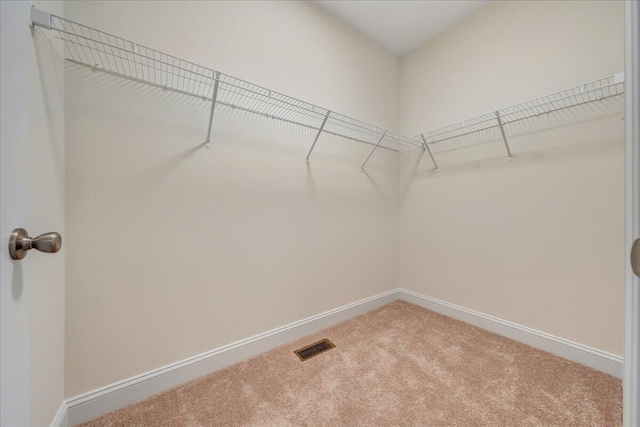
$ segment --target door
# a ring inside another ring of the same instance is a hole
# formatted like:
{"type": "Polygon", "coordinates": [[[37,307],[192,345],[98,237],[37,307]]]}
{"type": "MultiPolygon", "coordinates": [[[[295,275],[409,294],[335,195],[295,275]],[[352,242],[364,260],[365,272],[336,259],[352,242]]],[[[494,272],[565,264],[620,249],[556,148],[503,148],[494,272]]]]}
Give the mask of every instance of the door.
{"type": "MultiPolygon", "coordinates": [[[[640,33],[639,29],[640,21],[640,6],[638,2],[627,0],[626,5],[626,81],[625,85],[626,101],[625,121],[626,129],[626,219],[627,253],[629,254],[634,243],[640,236],[640,54],[640,33]]],[[[627,262],[626,272],[625,313],[625,359],[624,394],[624,426],[640,426],[640,271],[633,271],[631,263],[627,262]]]]}
{"type": "MultiPolygon", "coordinates": [[[[49,426],[64,399],[64,247],[56,254],[43,254],[31,249],[22,261],[13,261],[8,254],[8,240],[13,228],[25,228],[32,236],[51,231],[60,232],[64,238],[64,87],[62,47],[44,32],[30,29],[30,2],[1,1],[0,6],[0,295],[0,426],[49,426]]],[[[42,7],[51,12],[62,12],[62,2],[45,2],[42,7]]]]}

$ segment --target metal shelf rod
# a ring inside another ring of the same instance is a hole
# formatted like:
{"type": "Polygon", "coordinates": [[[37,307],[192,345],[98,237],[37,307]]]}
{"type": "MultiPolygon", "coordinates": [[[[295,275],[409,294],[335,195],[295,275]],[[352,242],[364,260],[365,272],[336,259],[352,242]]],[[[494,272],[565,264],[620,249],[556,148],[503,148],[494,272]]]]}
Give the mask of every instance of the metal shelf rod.
{"type": "MultiPolygon", "coordinates": [[[[149,56],[134,52],[133,50],[128,49],[82,35],[70,32],[59,28],[55,28],[55,31],[75,37],[84,39],[93,43],[98,43],[104,46],[127,53],[134,54],[141,58],[158,63],[177,70],[194,75],[203,77],[209,79],[213,79],[213,77],[184,68],[149,56]]],[[[105,54],[115,56],[114,52],[108,52],[105,50],[99,50],[75,41],[61,37],[60,38],[61,40],[92,49],[105,54]]],[[[200,67],[214,72],[214,70],[211,70],[204,67],[200,67]]],[[[130,42],[133,46],[134,42],[130,42]]],[[[140,47],[143,45],[137,45],[140,47]]]]}
{"type": "Polygon", "coordinates": [[[314,140],[306,157],[306,161],[307,165],[309,162],[309,158],[317,142],[320,135],[321,134],[326,123],[328,118],[329,118],[330,112],[327,112],[327,113],[318,131],[314,140]]]}
{"type": "MultiPolygon", "coordinates": [[[[510,107],[499,110],[503,118],[519,113],[528,112],[535,109],[540,111],[540,107],[555,103],[566,101],[572,98],[583,97],[594,92],[603,91],[619,85],[623,82],[616,82],[584,90],[578,93],[573,93],[549,100],[543,100],[555,94],[549,95],[510,107]],[[542,100],[539,104],[524,106],[527,104],[542,100]]],[[[454,124],[432,131],[423,133],[418,136],[423,137],[428,139],[486,123],[491,123],[495,118],[486,114],[454,124]],[[475,122],[468,123],[475,120],[475,122]]],[[[504,121],[505,125],[510,123],[569,108],[614,97],[622,94],[624,92],[617,92],[612,94],[600,96],[595,99],[591,99],[544,111],[511,120],[504,121]]],[[[492,125],[480,129],[446,138],[447,139],[463,136],[468,134],[487,129],[499,126],[492,125]]],[[[557,93],[566,92],[572,90],[576,90],[586,85],[584,84],[557,93]]],[[[441,142],[445,139],[437,139],[429,143],[441,142]]]]}
{"type": "Polygon", "coordinates": [[[428,152],[434,165],[436,173],[437,172],[439,172],[439,168],[431,151],[425,139],[423,138],[424,145],[423,146],[423,151],[424,153],[425,148],[428,152]]]}
{"type": "Polygon", "coordinates": [[[380,144],[386,135],[387,133],[386,129],[383,134],[364,162],[361,167],[361,171],[362,169],[364,172],[364,167],[373,154],[380,144]]]}
{"type": "MultiPolygon", "coordinates": [[[[161,89],[207,101],[212,101],[211,97],[205,97],[189,92],[169,87],[156,83],[151,82],[112,71],[103,69],[99,69],[98,71],[136,82],[141,83],[161,89]]],[[[262,116],[270,119],[274,119],[274,117],[259,111],[250,109],[221,101],[216,101],[217,105],[239,110],[262,116]]],[[[374,146],[375,143],[352,137],[347,137],[338,133],[323,129],[323,132],[335,136],[352,140],[361,143],[374,146]]],[[[299,122],[280,118],[276,118],[278,120],[295,125],[308,128],[312,130],[318,130],[320,128],[299,122]]],[[[72,59],[67,59],[67,61],[95,71],[95,67],[72,59]]],[[[379,148],[397,153],[399,150],[381,145],[379,148]]]]}
{"type": "Polygon", "coordinates": [[[73,21],[32,8],[31,24],[54,31],[65,42],[68,61],[116,76],[212,102],[211,106],[205,146],[210,147],[214,112],[220,106],[243,111],[318,131],[306,157],[307,162],[321,134],[325,133],[372,146],[373,148],[361,166],[363,170],[375,151],[380,148],[398,152],[401,146],[418,147],[428,152],[435,167],[439,171],[430,145],[499,127],[509,158],[513,158],[504,128],[509,124],[624,94],[624,77],[622,73],[600,79],[457,123],[411,137],[407,137],[347,116],[332,112],[327,109],[207,68],[134,42],[73,21]]]}
{"type": "Polygon", "coordinates": [[[508,157],[509,161],[513,161],[513,157],[506,137],[502,121],[500,115],[499,111],[495,112],[496,117],[505,145],[508,155],[508,157]]]}
{"type": "MultiPolygon", "coordinates": [[[[514,123],[540,116],[541,115],[545,115],[564,110],[576,107],[594,102],[595,101],[590,100],[560,108],[554,110],[549,112],[537,114],[532,116],[527,116],[514,119],[507,122],[503,122],[504,126],[514,123]]],[[[465,136],[499,127],[497,123],[478,130],[469,131],[462,134],[455,135],[440,139],[429,142],[432,145],[465,136]]],[[[621,95],[621,93],[614,94],[598,99],[601,101],[621,95]]],[[[422,135],[413,138],[422,138],[422,135]]]]}
{"type": "Polygon", "coordinates": [[[215,80],[214,87],[211,104],[210,114],[207,134],[205,142],[205,148],[209,149],[211,145],[210,142],[212,127],[213,118],[216,104],[218,90],[219,82],[219,74],[215,80]]]}
{"type": "MultiPolygon", "coordinates": [[[[322,132],[389,150],[397,152],[400,146],[414,147],[419,146],[412,138],[395,134],[391,138],[389,130],[340,114],[332,113],[325,122],[327,109],[285,95],[153,49],[146,46],[61,17],[34,9],[34,24],[49,23],[41,26],[56,32],[57,37],[63,40],[67,47],[67,59],[76,64],[86,66],[93,70],[103,72],[178,93],[190,95],[212,102],[212,113],[219,106],[225,106],[317,130],[322,121],[322,132]]],[[[210,113],[205,146],[210,140],[212,121],[210,113]]]]}

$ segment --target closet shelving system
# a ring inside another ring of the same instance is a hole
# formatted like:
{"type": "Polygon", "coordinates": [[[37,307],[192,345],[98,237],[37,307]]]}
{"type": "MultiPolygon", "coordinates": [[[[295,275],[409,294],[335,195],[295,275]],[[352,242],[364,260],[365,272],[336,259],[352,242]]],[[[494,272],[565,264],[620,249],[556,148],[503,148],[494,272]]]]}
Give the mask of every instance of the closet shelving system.
{"type": "Polygon", "coordinates": [[[202,99],[211,103],[208,128],[204,146],[209,149],[211,141],[212,122],[216,108],[231,108],[314,130],[316,135],[306,157],[307,162],[321,134],[325,133],[373,146],[371,151],[361,167],[365,166],[377,148],[396,151],[406,148],[419,148],[428,153],[437,172],[438,167],[430,146],[493,128],[499,128],[510,160],[514,158],[509,147],[505,131],[505,125],[561,110],[617,96],[624,93],[624,74],[620,73],[444,127],[409,137],[245,81],[209,68],[187,61],[140,44],[32,7],[31,12],[31,24],[56,32],[56,36],[64,41],[66,60],[78,65],[166,90],[202,99]]]}
{"type": "Polygon", "coordinates": [[[402,147],[411,148],[422,148],[422,143],[394,132],[254,84],[111,34],[31,7],[31,24],[55,31],[57,37],[64,41],[67,61],[99,71],[156,87],[205,100],[211,103],[208,131],[204,144],[206,148],[210,147],[213,115],[217,107],[231,108],[311,129],[317,132],[306,158],[307,162],[321,133],[330,134],[373,146],[370,157],[377,148],[399,151],[402,147]]]}
{"type": "Polygon", "coordinates": [[[438,167],[433,156],[430,146],[491,129],[499,128],[506,150],[509,161],[513,160],[513,156],[509,146],[505,130],[506,125],[594,102],[601,101],[624,94],[624,73],[619,73],[551,94],[537,98],[444,127],[429,131],[413,137],[414,141],[422,141],[424,147],[429,153],[437,172],[438,167]]]}

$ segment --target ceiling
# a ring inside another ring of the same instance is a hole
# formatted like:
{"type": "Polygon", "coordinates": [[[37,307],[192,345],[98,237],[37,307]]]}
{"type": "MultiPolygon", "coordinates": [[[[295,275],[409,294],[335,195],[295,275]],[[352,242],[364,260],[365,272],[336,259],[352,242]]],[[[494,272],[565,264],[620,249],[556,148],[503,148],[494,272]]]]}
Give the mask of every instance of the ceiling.
{"type": "Polygon", "coordinates": [[[359,1],[347,0],[342,1],[330,0],[315,0],[315,3],[325,9],[350,26],[354,28],[376,43],[384,47],[399,57],[403,56],[412,51],[427,41],[474,12],[486,4],[489,0],[468,0],[464,1],[450,0],[409,1],[403,0],[359,1]]]}

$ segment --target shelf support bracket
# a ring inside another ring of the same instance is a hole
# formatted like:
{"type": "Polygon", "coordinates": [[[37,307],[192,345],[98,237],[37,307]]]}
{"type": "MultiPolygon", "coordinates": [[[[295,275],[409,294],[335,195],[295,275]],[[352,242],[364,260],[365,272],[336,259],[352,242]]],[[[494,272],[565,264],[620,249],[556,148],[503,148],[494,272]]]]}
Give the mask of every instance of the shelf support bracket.
{"type": "Polygon", "coordinates": [[[510,150],[510,148],[507,140],[502,121],[500,115],[498,111],[495,112],[495,113],[497,120],[505,145],[508,155],[508,161],[513,161],[513,156],[510,150]]]}
{"type": "Polygon", "coordinates": [[[329,116],[331,112],[327,110],[327,113],[319,129],[311,147],[306,157],[306,162],[308,165],[309,161],[309,158],[317,142],[319,137],[321,134],[329,116]]]}
{"type": "Polygon", "coordinates": [[[422,136],[423,144],[423,153],[426,148],[426,150],[430,156],[435,168],[435,172],[439,172],[439,168],[429,147],[424,136],[422,136]]]}
{"type": "Polygon", "coordinates": [[[364,162],[361,167],[361,170],[364,171],[364,167],[371,157],[382,141],[386,135],[388,131],[386,129],[384,132],[377,143],[372,150],[369,155],[364,162]]]}
{"type": "Polygon", "coordinates": [[[209,122],[206,140],[205,139],[204,147],[208,149],[211,147],[210,138],[211,140],[212,123],[216,104],[218,91],[220,74],[219,72],[215,72],[215,77],[213,93],[212,98],[212,103],[210,113],[209,122]]]}
{"type": "Polygon", "coordinates": [[[36,8],[31,4],[30,13],[31,27],[38,26],[50,30],[52,29],[51,20],[51,14],[36,8]]]}

